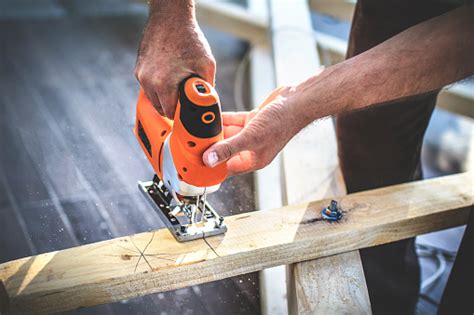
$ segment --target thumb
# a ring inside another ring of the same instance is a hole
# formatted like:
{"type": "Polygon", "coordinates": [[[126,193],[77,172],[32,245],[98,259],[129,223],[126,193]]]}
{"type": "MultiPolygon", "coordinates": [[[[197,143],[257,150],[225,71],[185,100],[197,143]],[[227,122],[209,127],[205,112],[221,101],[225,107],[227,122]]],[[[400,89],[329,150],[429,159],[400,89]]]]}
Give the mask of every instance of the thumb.
{"type": "Polygon", "coordinates": [[[235,136],[218,142],[213,145],[204,152],[203,157],[203,161],[205,165],[209,167],[213,167],[226,161],[232,157],[245,149],[244,147],[245,141],[243,141],[241,133],[235,136]]]}

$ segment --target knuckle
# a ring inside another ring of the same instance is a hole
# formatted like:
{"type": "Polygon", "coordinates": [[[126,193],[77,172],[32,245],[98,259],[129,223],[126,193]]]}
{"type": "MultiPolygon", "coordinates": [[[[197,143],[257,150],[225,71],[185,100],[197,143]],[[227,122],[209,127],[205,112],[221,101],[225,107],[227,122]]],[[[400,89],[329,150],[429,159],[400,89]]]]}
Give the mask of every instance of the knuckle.
{"type": "Polygon", "coordinates": [[[234,152],[233,146],[229,143],[228,142],[224,142],[222,149],[222,153],[224,158],[231,158],[229,157],[233,156],[234,152]]]}
{"type": "Polygon", "coordinates": [[[143,72],[141,68],[140,67],[136,67],[134,72],[135,76],[136,77],[138,81],[143,82],[141,81],[145,81],[145,77],[143,72]]]}
{"type": "Polygon", "coordinates": [[[215,59],[211,57],[212,58],[208,58],[205,63],[207,67],[215,68],[216,66],[216,61],[215,59]]]}
{"type": "Polygon", "coordinates": [[[214,72],[216,68],[216,63],[215,59],[211,58],[204,58],[195,64],[195,68],[198,72],[206,74],[214,73],[214,72]]]}

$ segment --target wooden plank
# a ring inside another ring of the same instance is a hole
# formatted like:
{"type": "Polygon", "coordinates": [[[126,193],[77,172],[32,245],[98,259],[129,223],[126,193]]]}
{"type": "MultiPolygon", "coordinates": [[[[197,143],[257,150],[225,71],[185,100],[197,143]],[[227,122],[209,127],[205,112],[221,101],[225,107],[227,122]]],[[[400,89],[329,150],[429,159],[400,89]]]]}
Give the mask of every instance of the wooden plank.
{"type": "Polygon", "coordinates": [[[456,90],[456,84],[452,88],[444,89],[438,94],[437,102],[437,106],[457,114],[472,118],[474,119],[474,92],[471,90],[474,89],[474,84],[470,82],[465,84],[465,88],[456,90]]]}
{"type": "MultiPolygon", "coordinates": [[[[306,128],[295,137],[285,148],[283,152],[283,161],[286,199],[290,203],[345,194],[345,187],[338,164],[337,149],[334,127],[331,120],[323,120],[306,128]]],[[[357,251],[350,253],[346,253],[344,257],[333,256],[325,258],[318,262],[304,262],[288,267],[288,306],[290,314],[298,314],[311,312],[322,313],[326,310],[331,309],[343,308],[344,302],[340,300],[335,300],[326,291],[314,290],[314,283],[310,279],[318,279],[320,275],[331,274],[326,280],[326,288],[347,296],[351,295],[363,299],[354,305],[363,307],[358,312],[370,313],[370,305],[369,298],[359,254],[357,251]],[[345,277],[344,270],[350,270],[361,279],[358,294],[352,294],[354,287],[349,279],[345,277]],[[315,303],[308,305],[302,303],[304,296],[311,294],[315,303]],[[297,270],[305,270],[304,276],[297,270]],[[311,268],[315,266],[319,269],[311,268]]],[[[306,1],[285,2],[276,0],[271,3],[271,20],[273,51],[274,55],[277,86],[295,84],[312,76],[321,67],[314,37],[307,35],[313,32],[309,9],[306,1]]]]}
{"type": "MultiPolygon", "coordinates": [[[[252,108],[257,108],[265,98],[269,95],[272,90],[276,88],[274,77],[273,59],[270,45],[267,40],[254,44],[249,54],[249,72],[252,108]]],[[[259,274],[260,298],[260,304],[261,314],[284,315],[288,314],[287,305],[286,272],[286,266],[276,266],[278,267],[269,268],[262,270],[259,274]]],[[[284,179],[282,176],[281,153],[267,167],[254,173],[256,197],[258,208],[262,210],[276,208],[283,206],[282,189],[282,182],[284,179]]],[[[258,14],[268,27],[268,5],[266,1],[256,0],[248,0],[248,10],[253,14],[258,14]]]]}
{"type": "Polygon", "coordinates": [[[199,22],[218,29],[250,42],[259,42],[266,41],[267,28],[268,24],[263,17],[253,13],[235,4],[222,2],[196,1],[196,16],[199,22]]]}
{"type": "Polygon", "coordinates": [[[299,314],[370,314],[371,310],[367,290],[361,290],[360,288],[366,286],[365,281],[364,274],[360,272],[362,268],[359,251],[353,251],[321,259],[312,260],[302,263],[293,264],[293,276],[290,280],[301,282],[291,284],[294,289],[294,294],[297,298],[290,301],[298,305],[290,305],[290,310],[297,310],[299,314]],[[340,287],[334,286],[334,281],[335,275],[339,275],[339,279],[345,279],[340,283],[340,287]],[[327,263],[333,263],[328,268],[327,263]],[[322,294],[325,298],[321,299],[322,294]]]}
{"type": "Polygon", "coordinates": [[[346,0],[310,0],[309,2],[311,9],[319,12],[320,13],[334,17],[340,20],[348,21],[352,21],[356,1],[346,0]]]}
{"type": "Polygon", "coordinates": [[[347,41],[328,34],[316,31],[314,33],[316,37],[318,52],[321,58],[321,62],[324,66],[328,66],[344,61],[348,45],[347,41]]]}
{"type": "MultiPolygon", "coordinates": [[[[283,151],[283,156],[286,184],[286,194],[289,203],[318,199],[324,196],[339,195],[345,193],[345,187],[339,170],[337,154],[337,146],[332,119],[324,119],[308,126],[290,141],[283,151]]],[[[276,0],[272,2],[271,10],[272,18],[272,38],[276,80],[276,86],[296,84],[316,74],[320,68],[319,58],[314,38],[307,35],[312,29],[307,3],[303,0],[289,2],[276,0]]]]}
{"type": "Polygon", "coordinates": [[[226,234],[192,242],[177,243],[169,231],[163,230],[133,235],[17,260],[0,265],[0,279],[8,295],[0,300],[8,300],[8,307],[12,312],[42,312],[61,311],[120,300],[152,293],[166,291],[221,279],[270,267],[333,255],[390,242],[437,230],[465,224],[473,203],[473,173],[466,173],[362,192],[338,198],[344,212],[344,217],[340,223],[332,224],[321,220],[320,210],[330,201],[325,200],[231,216],[226,219],[229,229],[226,234]]]}

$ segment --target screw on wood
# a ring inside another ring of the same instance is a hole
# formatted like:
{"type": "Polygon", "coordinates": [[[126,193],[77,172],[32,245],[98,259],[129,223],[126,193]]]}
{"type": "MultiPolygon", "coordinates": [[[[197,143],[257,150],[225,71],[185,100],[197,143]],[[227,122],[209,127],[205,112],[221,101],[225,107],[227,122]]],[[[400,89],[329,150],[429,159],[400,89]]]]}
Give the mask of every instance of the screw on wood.
{"type": "Polygon", "coordinates": [[[342,217],[342,213],[339,208],[338,205],[337,201],[333,200],[332,200],[329,206],[325,208],[321,211],[322,217],[326,220],[331,222],[335,222],[341,219],[342,217]]]}

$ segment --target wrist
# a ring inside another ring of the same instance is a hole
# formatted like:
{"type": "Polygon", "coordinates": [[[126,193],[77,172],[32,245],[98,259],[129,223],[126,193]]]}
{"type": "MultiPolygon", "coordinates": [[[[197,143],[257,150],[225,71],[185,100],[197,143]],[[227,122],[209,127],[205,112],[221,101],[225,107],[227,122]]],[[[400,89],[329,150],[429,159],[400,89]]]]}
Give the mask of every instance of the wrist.
{"type": "Polygon", "coordinates": [[[197,25],[195,14],[194,1],[192,0],[175,0],[171,1],[167,0],[151,0],[149,7],[148,27],[164,29],[168,31],[172,31],[194,26],[197,25]]]}
{"type": "Polygon", "coordinates": [[[309,124],[317,119],[326,116],[323,114],[325,106],[320,104],[315,93],[315,82],[310,82],[307,80],[293,87],[292,86],[293,93],[287,98],[287,106],[290,110],[288,116],[292,123],[293,133],[297,133],[309,124]]]}
{"type": "Polygon", "coordinates": [[[340,76],[341,70],[340,67],[344,64],[339,64],[322,70],[321,72],[297,85],[295,88],[298,92],[295,95],[296,110],[301,117],[302,122],[305,126],[318,119],[337,114],[351,109],[351,96],[353,87],[351,85],[352,81],[340,76]]]}
{"type": "Polygon", "coordinates": [[[288,141],[294,136],[308,124],[306,121],[304,113],[302,112],[303,108],[301,105],[303,101],[302,100],[297,86],[287,86],[282,94],[284,99],[281,103],[282,107],[280,111],[280,116],[283,121],[281,125],[284,126],[281,131],[285,133],[288,141]]]}

